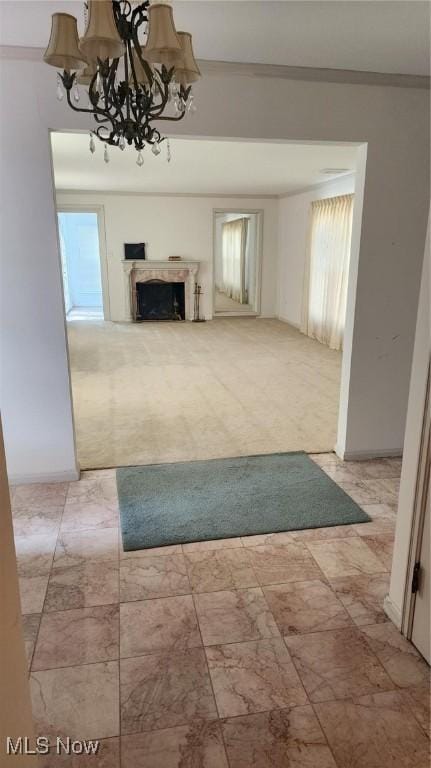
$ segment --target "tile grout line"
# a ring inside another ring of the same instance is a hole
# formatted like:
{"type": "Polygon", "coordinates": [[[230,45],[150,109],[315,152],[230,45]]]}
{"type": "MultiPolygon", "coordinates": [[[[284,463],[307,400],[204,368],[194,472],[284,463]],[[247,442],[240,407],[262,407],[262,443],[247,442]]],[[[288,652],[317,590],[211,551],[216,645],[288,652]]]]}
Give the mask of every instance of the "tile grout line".
{"type": "MultiPolygon", "coordinates": [[[[118,661],[118,727],[119,752],[118,763],[120,768],[122,768],[123,757],[122,750],[121,703],[121,621],[121,574],[120,570],[121,560],[121,556],[122,538],[120,522],[120,512],[117,528],[117,563],[118,569],[117,573],[118,583],[118,652],[119,656],[118,661]]],[[[117,504],[119,509],[118,490],[117,490],[117,504]]],[[[116,472],[115,474],[115,484],[116,482],[116,472]]]]}
{"type": "MultiPolygon", "coordinates": [[[[362,628],[379,627],[389,622],[369,624],[361,626],[353,625],[336,629],[314,630],[310,632],[296,633],[289,635],[283,634],[280,630],[280,635],[268,637],[262,637],[245,640],[234,641],[225,643],[221,642],[208,644],[204,645],[200,629],[199,620],[197,615],[197,621],[200,637],[201,635],[202,645],[191,646],[184,650],[178,649],[162,648],[158,650],[154,649],[147,653],[141,653],[129,656],[118,655],[113,658],[80,662],[71,664],[62,664],[58,666],[35,670],[35,672],[48,672],[54,670],[67,669],[121,661],[126,661],[135,659],[146,658],[153,656],[181,656],[186,650],[191,651],[201,649],[241,645],[247,643],[257,643],[261,641],[281,639],[286,646],[294,664],[294,659],[286,643],[286,639],[292,638],[307,637],[314,634],[321,634],[339,632],[354,631],[363,635],[362,628]]],[[[394,682],[390,674],[386,670],[364,637],[367,647],[375,657],[397,691],[401,691],[419,687],[421,685],[412,685],[407,688],[401,687],[394,682]]],[[[342,698],[326,699],[323,701],[342,700],[342,698]]],[[[274,619],[272,612],[268,610],[268,611],[274,619]]]]}
{"type": "Polygon", "coordinates": [[[29,665],[28,678],[30,678],[33,671],[33,664],[39,638],[42,621],[48,590],[50,580],[54,561],[55,553],[57,546],[60,533],[61,525],[68,492],[69,492],[69,483],[68,483],[62,507],[62,511],[59,522],[55,543],[52,554],[51,563],[45,590],[44,597],[40,613],[40,618],[30,663],[29,665]]]}
{"type": "Polygon", "coordinates": [[[207,656],[200,625],[198,611],[197,612],[194,596],[192,593],[193,604],[198,628],[205,660],[205,663],[215,705],[216,710],[218,717],[217,721],[218,723],[219,732],[221,736],[223,747],[226,758],[227,766],[231,768],[231,763],[229,757],[221,721],[220,712],[215,692],[210,670],[207,656]]]}
{"type": "MultiPolygon", "coordinates": [[[[424,726],[420,721],[417,716],[411,704],[408,695],[407,697],[407,701],[406,705],[411,713],[414,719],[423,732],[429,741],[431,737],[429,733],[424,726]]],[[[398,690],[399,695],[402,697],[403,701],[405,700],[402,694],[407,693],[413,688],[419,688],[422,686],[410,686],[407,688],[398,690]]],[[[430,686],[428,684],[427,688],[429,693],[430,686]]]]}
{"type": "Polygon", "coordinates": [[[319,725],[326,742],[329,750],[333,758],[335,766],[338,768],[344,768],[344,766],[339,764],[339,762],[337,761],[334,753],[325,730],[316,710],[314,705],[310,700],[310,705],[313,711],[315,717],[319,725]]]}

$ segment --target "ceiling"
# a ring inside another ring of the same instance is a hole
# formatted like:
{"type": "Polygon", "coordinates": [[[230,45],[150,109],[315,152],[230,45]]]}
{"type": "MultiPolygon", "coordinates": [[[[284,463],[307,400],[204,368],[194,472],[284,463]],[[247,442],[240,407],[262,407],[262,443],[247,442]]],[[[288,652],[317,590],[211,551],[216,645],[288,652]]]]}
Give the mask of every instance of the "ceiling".
{"type": "Polygon", "coordinates": [[[345,169],[349,172],[355,171],[357,147],[352,145],[333,145],[256,142],[214,141],[194,139],[171,139],[172,161],[167,164],[165,146],[156,158],[148,147],[144,150],[144,167],[136,166],[136,150],[128,148],[123,152],[113,148],[109,153],[110,161],[107,165],[103,158],[103,144],[97,140],[95,155],[90,155],[88,134],[68,133],[52,133],[55,184],[57,189],[127,192],[146,194],[283,195],[335,178],[339,174],[323,175],[321,169],[345,169]]]}
{"type": "MultiPolygon", "coordinates": [[[[174,0],[174,11],[177,29],[186,29],[193,34],[196,56],[201,59],[371,71],[402,74],[429,75],[430,61],[429,15],[430,4],[414,0],[353,0],[317,1],[263,0],[252,2],[244,0],[174,0]]],[[[45,47],[49,37],[51,13],[62,10],[78,16],[82,30],[83,0],[0,0],[0,44],[36,47],[45,47]]]]}

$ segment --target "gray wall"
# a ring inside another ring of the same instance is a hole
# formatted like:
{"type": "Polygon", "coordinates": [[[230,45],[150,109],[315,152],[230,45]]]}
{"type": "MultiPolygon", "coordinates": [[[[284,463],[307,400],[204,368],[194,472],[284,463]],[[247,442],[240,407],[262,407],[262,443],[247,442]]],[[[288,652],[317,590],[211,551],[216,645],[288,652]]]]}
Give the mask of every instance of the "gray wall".
{"type": "MultiPolygon", "coordinates": [[[[427,218],[429,137],[428,133],[429,93],[413,88],[307,82],[230,73],[204,76],[196,88],[197,115],[173,126],[172,131],[183,135],[256,138],[298,141],[348,141],[368,144],[359,263],[355,252],[350,284],[350,321],[346,330],[343,364],[338,450],[343,454],[398,452],[402,447],[421,267],[427,218]]],[[[1,233],[2,281],[2,403],[6,451],[10,472],[17,477],[73,474],[75,467],[71,406],[49,147],[48,129],[89,128],[89,123],[56,100],[55,70],[39,62],[1,61],[1,98],[3,102],[2,148],[3,152],[2,185],[3,224],[1,233]]],[[[358,170],[357,191],[362,181],[358,170]]]]}

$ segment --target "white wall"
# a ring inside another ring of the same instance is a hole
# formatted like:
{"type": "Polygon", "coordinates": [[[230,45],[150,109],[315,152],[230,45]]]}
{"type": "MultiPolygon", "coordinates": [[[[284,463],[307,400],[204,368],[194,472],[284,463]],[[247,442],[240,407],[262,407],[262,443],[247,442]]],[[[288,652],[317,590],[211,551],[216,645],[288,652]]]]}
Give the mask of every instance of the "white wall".
{"type": "Polygon", "coordinates": [[[1,256],[0,286],[1,292],[0,380],[1,404],[8,474],[11,481],[32,481],[76,479],[78,475],[76,462],[62,290],[51,165],[49,133],[39,120],[38,91],[34,84],[33,67],[14,63],[14,72],[8,74],[9,65],[1,64],[1,98],[3,102],[2,115],[10,111],[10,119],[1,121],[1,169],[0,180],[1,214],[0,248],[1,256]],[[16,88],[17,78],[20,84],[18,98],[16,88]]]}
{"type": "MultiPolygon", "coordinates": [[[[197,115],[170,128],[178,135],[300,141],[367,142],[367,162],[359,261],[354,265],[350,299],[352,319],[346,330],[341,389],[339,452],[358,455],[397,452],[402,448],[412,351],[428,208],[429,172],[429,94],[425,89],[303,81],[240,74],[234,69],[206,75],[196,86],[197,115]]],[[[71,407],[50,159],[48,129],[89,129],[91,122],[56,100],[55,70],[36,61],[15,59],[2,59],[0,93],[5,119],[2,124],[2,226],[0,236],[0,252],[2,260],[2,401],[5,441],[9,472],[21,476],[73,471],[75,467],[71,407]]],[[[359,245],[351,251],[357,261],[359,245]]]]}
{"type": "Polygon", "coordinates": [[[262,291],[262,316],[275,316],[276,292],[277,229],[278,199],[174,196],[156,197],[133,195],[106,195],[95,193],[73,193],[57,192],[57,205],[104,205],[111,319],[115,321],[127,320],[124,304],[124,276],[121,261],[124,257],[124,242],[144,242],[148,244],[146,255],[149,260],[165,260],[171,255],[179,255],[186,259],[199,260],[201,264],[199,276],[203,289],[202,309],[206,318],[211,319],[213,311],[213,210],[219,208],[258,208],[263,210],[264,224],[262,291]]]}
{"type": "Polygon", "coordinates": [[[278,317],[296,327],[300,327],[301,319],[304,272],[306,257],[310,210],[311,203],[316,200],[354,192],[355,186],[355,179],[353,174],[349,175],[304,192],[279,199],[279,252],[278,275],[278,296],[277,313],[278,317]]]}
{"type": "Polygon", "coordinates": [[[419,304],[417,318],[414,351],[410,381],[407,419],[405,437],[396,529],[389,595],[385,602],[387,613],[400,629],[402,625],[404,597],[409,569],[409,558],[415,507],[417,478],[420,456],[423,421],[427,390],[427,382],[431,349],[430,330],[430,233],[429,227],[423,266],[419,304]]]}

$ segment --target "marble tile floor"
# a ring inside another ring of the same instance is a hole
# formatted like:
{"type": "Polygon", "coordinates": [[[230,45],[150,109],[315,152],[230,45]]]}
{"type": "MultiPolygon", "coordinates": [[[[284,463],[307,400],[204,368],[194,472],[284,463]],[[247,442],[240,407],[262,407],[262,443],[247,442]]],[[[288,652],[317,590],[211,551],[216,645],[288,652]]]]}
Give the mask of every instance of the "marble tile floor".
{"type": "Polygon", "coordinates": [[[413,647],[397,631],[383,612],[383,600],[388,590],[391,551],[393,543],[400,462],[395,460],[342,464],[333,453],[311,457],[337,482],[358,499],[372,517],[372,523],[196,543],[125,553],[121,545],[114,471],[85,472],[77,483],[15,487],[12,493],[25,637],[36,727],[41,734],[101,739],[97,757],[43,757],[40,768],[384,768],[427,768],[429,764],[429,668],[413,647]]]}

